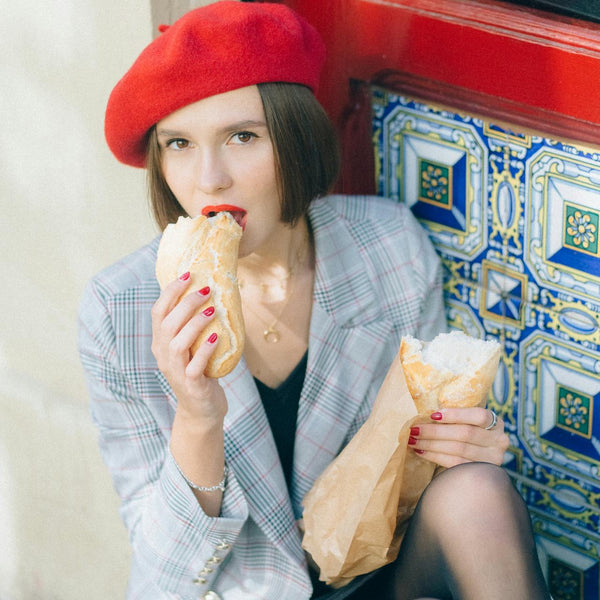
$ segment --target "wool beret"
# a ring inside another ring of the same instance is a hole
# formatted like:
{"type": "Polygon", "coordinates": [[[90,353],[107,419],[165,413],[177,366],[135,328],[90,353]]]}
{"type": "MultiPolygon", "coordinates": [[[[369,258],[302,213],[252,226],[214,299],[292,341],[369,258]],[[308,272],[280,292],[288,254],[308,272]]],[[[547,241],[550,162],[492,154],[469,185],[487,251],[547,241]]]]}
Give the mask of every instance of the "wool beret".
{"type": "Polygon", "coordinates": [[[145,167],[147,138],[150,128],[163,118],[180,108],[207,97],[255,84],[269,82],[286,82],[303,84],[316,92],[321,69],[325,59],[325,47],[320,35],[305,19],[283,4],[222,0],[188,12],[171,26],[161,26],[162,33],[147,46],[111,92],[105,115],[105,136],[111,150],[119,161],[137,167],[145,167]]]}

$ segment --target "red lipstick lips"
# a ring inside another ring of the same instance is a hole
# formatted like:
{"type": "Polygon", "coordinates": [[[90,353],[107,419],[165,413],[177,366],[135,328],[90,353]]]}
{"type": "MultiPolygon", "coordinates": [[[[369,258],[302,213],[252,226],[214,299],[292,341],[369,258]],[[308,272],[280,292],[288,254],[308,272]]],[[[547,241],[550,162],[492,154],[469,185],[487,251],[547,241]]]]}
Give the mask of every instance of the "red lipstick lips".
{"type": "Polygon", "coordinates": [[[207,217],[215,216],[218,212],[229,212],[240,226],[244,229],[246,222],[246,211],[239,207],[227,204],[222,204],[213,206],[212,205],[206,206],[202,209],[201,214],[207,217]]]}

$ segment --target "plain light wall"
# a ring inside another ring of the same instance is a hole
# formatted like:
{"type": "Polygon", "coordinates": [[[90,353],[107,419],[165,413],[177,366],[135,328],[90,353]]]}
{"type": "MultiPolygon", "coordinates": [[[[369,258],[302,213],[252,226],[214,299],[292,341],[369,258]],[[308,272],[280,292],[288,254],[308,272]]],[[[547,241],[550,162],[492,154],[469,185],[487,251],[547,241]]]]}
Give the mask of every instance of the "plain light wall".
{"type": "Polygon", "coordinates": [[[0,600],[101,600],[123,598],[129,567],[129,543],[118,513],[118,500],[98,451],[96,432],[89,417],[87,395],[76,347],[76,312],[84,284],[96,272],[157,235],[146,203],[144,172],[120,165],[111,155],[103,139],[103,113],[110,90],[152,36],[150,1],[50,0],[3,2],[0,35],[2,93],[0,97],[0,194],[2,213],[0,219],[0,278],[4,283],[1,296],[0,377],[0,600]]]}
{"type": "Polygon", "coordinates": [[[87,392],[77,351],[77,310],[84,284],[99,270],[151,240],[158,232],[152,221],[146,199],[144,171],[118,164],[109,151],[103,137],[104,108],[114,85],[156,33],[157,23],[170,23],[188,10],[215,0],[67,0],[45,1],[4,2],[0,27],[0,73],[3,89],[0,99],[0,201],[0,280],[5,282],[0,305],[0,600],[110,600],[124,598],[129,569],[130,550],[126,532],[118,514],[119,501],[98,450],[97,434],[89,416],[87,392]]]}

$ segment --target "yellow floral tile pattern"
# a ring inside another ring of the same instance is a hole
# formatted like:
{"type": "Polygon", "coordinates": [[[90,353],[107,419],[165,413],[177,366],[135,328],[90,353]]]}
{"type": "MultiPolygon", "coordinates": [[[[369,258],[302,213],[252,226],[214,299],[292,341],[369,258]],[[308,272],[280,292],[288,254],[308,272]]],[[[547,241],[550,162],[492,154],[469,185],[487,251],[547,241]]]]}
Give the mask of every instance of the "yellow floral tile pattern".
{"type": "Polygon", "coordinates": [[[429,233],[446,269],[444,287],[449,326],[478,337],[499,339],[504,352],[488,402],[503,418],[512,444],[504,464],[529,507],[546,576],[555,600],[597,600],[600,596],[600,166],[600,152],[502,125],[418,99],[374,87],[372,91],[373,129],[378,193],[408,204],[429,233]]]}

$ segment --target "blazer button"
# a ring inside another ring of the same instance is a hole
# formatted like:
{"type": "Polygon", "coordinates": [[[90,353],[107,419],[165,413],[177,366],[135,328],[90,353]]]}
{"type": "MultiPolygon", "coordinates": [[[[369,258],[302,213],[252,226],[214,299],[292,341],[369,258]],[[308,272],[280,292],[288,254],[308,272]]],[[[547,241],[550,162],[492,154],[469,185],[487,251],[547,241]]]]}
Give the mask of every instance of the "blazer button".
{"type": "Polygon", "coordinates": [[[208,591],[208,592],[204,594],[203,599],[206,600],[221,600],[220,596],[215,592],[213,591],[208,591]]]}

